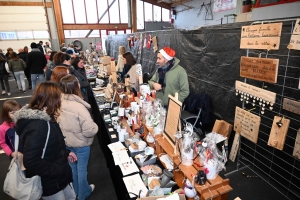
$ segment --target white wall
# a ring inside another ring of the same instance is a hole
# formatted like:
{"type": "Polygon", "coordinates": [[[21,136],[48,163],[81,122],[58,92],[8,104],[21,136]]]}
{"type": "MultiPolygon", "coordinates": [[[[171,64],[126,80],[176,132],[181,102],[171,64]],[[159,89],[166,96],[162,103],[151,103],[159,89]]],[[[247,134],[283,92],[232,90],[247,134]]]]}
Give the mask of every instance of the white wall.
{"type": "MultiPolygon", "coordinates": [[[[13,32],[17,31],[48,31],[47,21],[44,8],[43,6],[0,6],[0,32],[13,31],[13,32]]],[[[27,39],[7,40],[0,40],[0,48],[6,52],[6,49],[9,47],[13,48],[14,51],[18,52],[17,50],[26,46],[30,47],[30,42],[37,42],[41,40],[44,42],[49,41],[49,36],[44,38],[27,39]]]]}
{"type": "MultiPolygon", "coordinates": [[[[205,13],[205,8],[202,8],[199,17],[198,14],[202,4],[208,4],[211,0],[193,0],[191,1],[183,4],[186,4],[184,5],[195,7],[192,9],[177,13],[176,18],[174,22],[175,27],[181,29],[196,29],[202,26],[206,26],[210,25],[221,24],[221,18],[223,18],[223,24],[227,24],[227,18],[224,18],[224,15],[231,14],[235,14],[239,12],[240,4],[241,0],[234,0],[232,1],[237,1],[236,9],[234,9],[218,12],[213,12],[214,1],[213,0],[211,1],[212,3],[211,8],[212,10],[213,20],[206,20],[204,19],[205,13]]],[[[185,6],[179,5],[181,6],[176,6],[175,9],[177,12],[182,10],[186,8],[185,6]]],[[[234,22],[233,17],[228,17],[228,23],[232,23],[234,22]]]]}

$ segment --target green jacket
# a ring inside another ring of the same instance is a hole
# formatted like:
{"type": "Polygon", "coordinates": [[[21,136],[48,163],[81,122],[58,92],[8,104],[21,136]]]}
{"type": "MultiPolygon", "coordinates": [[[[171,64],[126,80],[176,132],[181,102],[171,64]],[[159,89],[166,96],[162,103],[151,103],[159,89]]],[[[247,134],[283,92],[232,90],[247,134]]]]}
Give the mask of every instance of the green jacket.
{"type": "MultiPolygon", "coordinates": [[[[165,77],[166,79],[166,87],[162,89],[164,90],[158,91],[156,91],[156,97],[162,100],[164,105],[168,105],[168,96],[169,94],[173,96],[174,96],[177,91],[178,95],[178,100],[182,103],[189,94],[189,86],[187,74],[185,69],[179,65],[180,60],[175,57],[175,62],[173,67],[167,72],[165,77]]],[[[154,89],[153,88],[153,83],[158,83],[159,79],[159,76],[157,70],[149,82],[150,88],[154,89]]]]}

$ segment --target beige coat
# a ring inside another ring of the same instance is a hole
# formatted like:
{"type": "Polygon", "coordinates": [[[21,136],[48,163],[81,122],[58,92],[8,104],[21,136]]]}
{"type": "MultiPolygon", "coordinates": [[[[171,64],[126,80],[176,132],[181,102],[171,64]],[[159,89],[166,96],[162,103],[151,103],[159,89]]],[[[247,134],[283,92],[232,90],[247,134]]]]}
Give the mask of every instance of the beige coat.
{"type": "Polygon", "coordinates": [[[60,114],[57,120],[59,124],[63,134],[66,138],[65,139],[67,147],[83,147],[91,145],[93,141],[94,137],[98,131],[98,127],[91,117],[88,109],[91,106],[82,99],[76,95],[63,94],[62,97],[61,109],[60,114]]]}

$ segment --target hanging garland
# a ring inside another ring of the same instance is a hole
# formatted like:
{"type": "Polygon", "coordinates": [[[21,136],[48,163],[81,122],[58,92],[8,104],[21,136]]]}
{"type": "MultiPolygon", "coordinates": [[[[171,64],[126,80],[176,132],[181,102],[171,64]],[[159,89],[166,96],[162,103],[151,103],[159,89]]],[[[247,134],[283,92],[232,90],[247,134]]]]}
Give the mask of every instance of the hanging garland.
{"type": "Polygon", "coordinates": [[[78,47],[77,46],[78,51],[81,51],[82,47],[82,44],[80,40],[74,40],[73,43],[73,45],[77,45],[78,47]],[[78,43],[76,44],[74,43],[78,43]],[[78,44],[79,43],[79,46],[78,44]]]}

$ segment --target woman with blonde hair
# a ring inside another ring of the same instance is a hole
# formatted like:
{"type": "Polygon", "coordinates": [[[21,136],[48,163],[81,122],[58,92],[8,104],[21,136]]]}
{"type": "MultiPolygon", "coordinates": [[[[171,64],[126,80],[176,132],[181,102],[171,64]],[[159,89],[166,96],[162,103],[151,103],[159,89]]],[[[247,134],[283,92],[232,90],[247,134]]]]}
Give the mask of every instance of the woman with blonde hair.
{"type": "Polygon", "coordinates": [[[98,130],[98,126],[93,120],[88,110],[91,106],[83,100],[78,79],[72,75],[67,75],[60,80],[60,84],[63,91],[62,98],[61,111],[59,116],[57,120],[64,135],[67,148],[77,156],[77,163],[69,163],[72,169],[74,190],[79,200],[84,200],[91,194],[95,187],[93,184],[89,185],[87,178],[87,168],[90,152],[90,146],[93,142],[94,137],[98,130]]]}
{"type": "Polygon", "coordinates": [[[124,46],[119,46],[119,50],[118,61],[116,68],[117,72],[121,72],[122,73],[124,66],[123,54],[127,51],[126,50],[124,46]]]}

